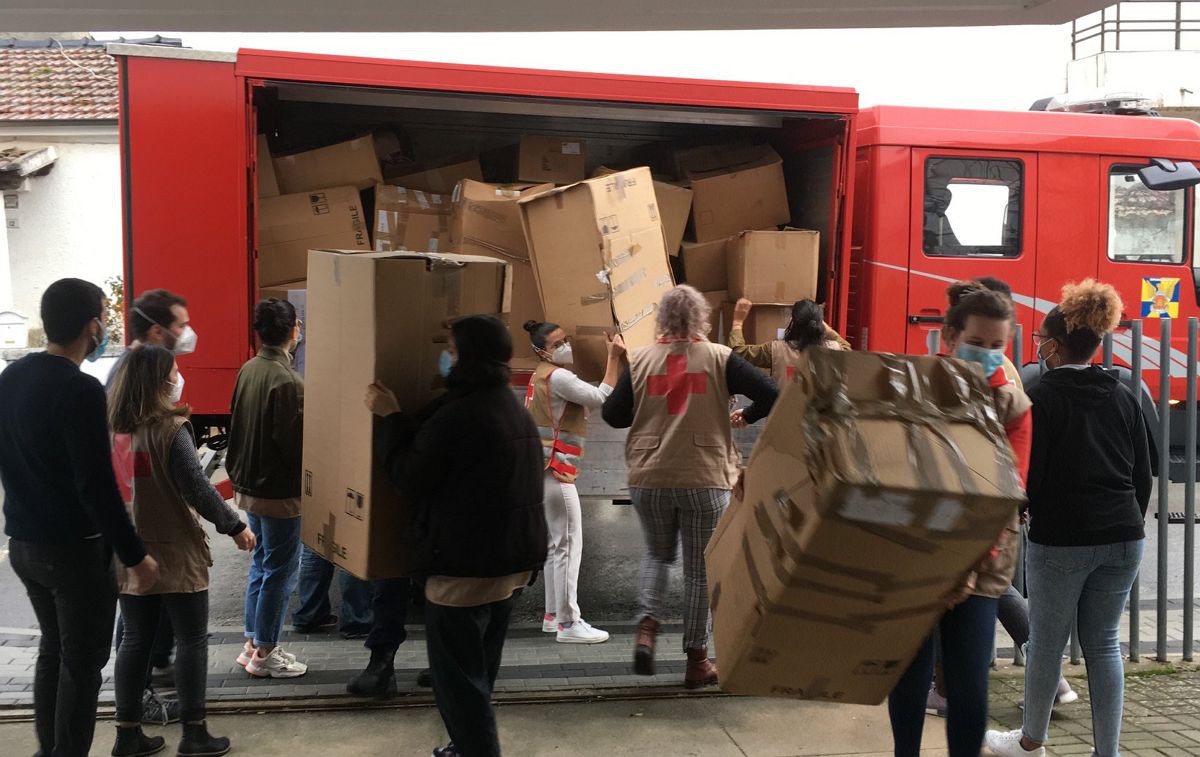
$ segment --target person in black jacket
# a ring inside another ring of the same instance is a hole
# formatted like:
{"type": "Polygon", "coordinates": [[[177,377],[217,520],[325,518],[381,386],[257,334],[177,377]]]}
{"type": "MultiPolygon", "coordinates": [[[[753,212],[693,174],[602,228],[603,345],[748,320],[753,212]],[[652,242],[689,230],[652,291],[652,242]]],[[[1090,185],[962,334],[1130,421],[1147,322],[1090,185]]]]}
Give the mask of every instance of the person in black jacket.
{"type": "Polygon", "coordinates": [[[395,395],[378,381],[367,389],[367,407],[379,417],[375,451],[392,481],[409,501],[411,520],[407,543],[409,576],[425,579],[427,645],[436,701],[452,743],[433,752],[439,757],[497,757],[501,754],[491,697],[514,599],[544,564],[548,532],[544,514],[542,444],[535,424],[509,386],[512,340],[501,320],[486,316],[471,316],[453,323],[448,348],[441,361],[448,392],[419,414],[427,419],[422,423],[402,412],[395,395]]]}
{"type": "Polygon", "coordinates": [[[1027,489],[1031,525],[1026,577],[1029,590],[1031,627],[1027,655],[1024,729],[1004,733],[988,732],[986,742],[998,755],[1044,755],[1051,709],[1057,692],[1061,656],[1077,614],[1079,639],[1087,664],[1096,756],[1109,757],[1118,754],[1124,678],[1118,634],[1119,622],[1142,557],[1145,515],[1153,486],[1149,434],[1136,397],[1125,385],[1091,362],[1104,336],[1117,326],[1123,305],[1113,287],[1090,280],[1064,287],[1062,302],[1047,315],[1037,337],[1039,355],[1050,369],[1028,393],[1033,402],[1033,439],[1027,489]]]}

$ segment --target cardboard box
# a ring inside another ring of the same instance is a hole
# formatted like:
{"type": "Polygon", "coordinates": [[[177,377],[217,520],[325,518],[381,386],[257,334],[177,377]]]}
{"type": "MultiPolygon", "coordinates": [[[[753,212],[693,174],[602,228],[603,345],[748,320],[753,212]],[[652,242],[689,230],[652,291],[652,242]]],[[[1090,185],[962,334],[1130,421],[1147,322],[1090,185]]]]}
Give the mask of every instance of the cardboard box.
{"type": "Polygon", "coordinates": [[[725,692],[877,705],[885,699],[945,609],[943,599],[1002,535],[1024,500],[1002,426],[986,408],[991,396],[980,371],[965,363],[940,359],[810,349],[777,401],[752,454],[745,476],[745,497],[727,509],[706,551],[715,640],[725,692]]]}
{"type": "Polygon", "coordinates": [[[257,135],[256,160],[257,194],[259,198],[279,196],[280,190],[273,160],[271,156],[266,135],[257,135]]]}
{"type": "Polygon", "coordinates": [[[452,203],[449,195],[432,194],[399,186],[381,184],[376,186],[375,200],[374,248],[378,252],[405,250],[424,252],[446,252],[450,250],[450,236],[449,232],[452,203]]]}
{"type": "Polygon", "coordinates": [[[586,146],[582,140],[570,137],[548,136],[527,136],[521,138],[518,153],[517,175],[519,180],[525,182],[545,182],[563,185],[583,181],[586,177],[586,146]]]}
{"type": "MultiPolygon", "coordinates": [[[[668,254],[672,256],[678,256],[684,238],[692,206],[692,191],[685,187],[656,179],[653,183],[662,221],[668,254]]],[[[615,169],[600,167],[593,172],[593,178],[616,173],[615,169]]]]}
{"type": "Polygon", "coordinates": [[[277,284],[300,281],[306,279],[308,251],[314,248],[331,247],[369,252],[371,248],[367,224],[356,187],[347,186],[261,199],[258,211],[258,278],[260,287],[271,287],[277,284]]]}
{"type": "Polygon", "coordinates": [[[706,148],[696,151],[683,163],[685,176],[693,192],[691,239],[698,242],[712,241],[730,236],[747,229],[761,229],[789,223],[790,215],[781,159],[770,146],[763,145],[738,151],[732,151],[719,148],[706,148]]]}
{"type": "Polygon", "coordinates": [[[271,288],[259,289],[260,300],[274,298],[288,301],[296,308],[297,319],[301,321],[301,341],[297,346],[294,353],[293,365],[298,373],[303,377],[305,368],[306,336],[306,300],[307,281],[300,281],[281,285],[271,288]]]}
{"type": "Polygon", "coordinates": [[[523,197],[529,197],[555,188],[552,184],[523,184],[507,185],[489,184],[463,179],[454,190],[450,234],[451,248],[458,253],[494,256],[509,262],[512,267],[512,307],[508,317],[514,344],[514,359],[534,358],[533,348],[522,325],[528,320],[543,320],[543,313],[522,224],[518,201],[523,197]]]}
{"type": "MultiPolygon", "coordinates": [[[[743,334],[747,344],[762,344],[782,338],[791,319],[792,305],[755,305],[743,326],[743,334]]],[[[722,315],[725,328],[724,337],[727,341],[732,322],[735,303],[727,301],[722,304],[722,315]]]]}
{"type": "Polygon", "coordinates": [[[330,561],[362,579],[393,577],[403,573],[405,508],[401,498],[375,459],[372,446],[374,419],[361,400],[367,385],[378,379],[394,391],[405,409],[416,412],[443,390],[437,369],[438,355],[447,346],[449,319],[471,314],[503,314],[509,299],[508,265],[492,258],[402,252],[355,254],[351,251],[312,251],[308,272],[308,359],[305,387],[304,471],[302,489],[302,536],[305,544],[330,561]]]}
{"type": "Polygon", "coordinates": [[[461,180],[483,181],[482,170],[478,159],[474,159],[419,172],[387,177],[388,182],[394,185],[432,193],[451,194],[461,180]]]}
{"type": "Polygon", "coordinates": [[[710,324],[708,338],[710,342],[724,344],[727,338],[728,322],[724,316],[724,309],[728,296],[728,291],[701,292],[711,307],[710,324]]]}
{"type": "Polygon", "coordinates": [[[684,242],[679,253],[684,267],[684,282],[702,291],[712,291],[727,290],[729,286],[726,247],[727,239],[722,239],[704,243],[684,242]]]}
{"type": "Polygon", "coordinates": [[[745,298],[755,303],[791,304],[802,299],[813,299],[817,296],[819,268],[819,231],[789,230],[782,231],[750,231],[741,233],[729,241],[727,248],[728,288],[732,299],[745,298]]]}
{"type": "Polygon", "coordinates": [[[572,339],[576,372],[586,380],[599,380],[603,375],[607,354],[603,332],[622,332],[630,352],[655,341],[655,315],[660,298],[673,284],[650,172],[643,167],[589,180],[520,200],[519,204],[539,292],[546,319],[560,324],[572,339]]]}
{"type": "Polygon", "coordinates": [[[368,135],[357,139],[293,155],[275,158],[274,162],[281,191],[286,194],[304,192],[335,186],[354,186],[359,189],[368,189],[383,180],[372,137],[368,135]]]}

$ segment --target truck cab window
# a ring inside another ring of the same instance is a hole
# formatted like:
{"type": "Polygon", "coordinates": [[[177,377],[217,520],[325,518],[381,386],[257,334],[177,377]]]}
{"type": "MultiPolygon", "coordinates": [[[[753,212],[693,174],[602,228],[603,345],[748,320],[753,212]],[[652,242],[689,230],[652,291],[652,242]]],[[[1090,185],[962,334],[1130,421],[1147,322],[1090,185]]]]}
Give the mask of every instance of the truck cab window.
{"type": "Polygon", "coordinates": [[[1020,255],[1023,186],[1023,164],[1016,160],[980,159],[936,157],[927,159],[925,166],[923,248],[926,255],[961,257],[1016,257],[1020,255]]]}
{"type": "Polygon", "coordinates": [[[1187,190],[1155,191],[1145,187],[1136,173],[1140,166],[1114,166],[1109,173],[1108,222],[1108,255],[1111,260],[1125,262],[1180,264],[1184,262],[1188,213],[1187,190]]]}

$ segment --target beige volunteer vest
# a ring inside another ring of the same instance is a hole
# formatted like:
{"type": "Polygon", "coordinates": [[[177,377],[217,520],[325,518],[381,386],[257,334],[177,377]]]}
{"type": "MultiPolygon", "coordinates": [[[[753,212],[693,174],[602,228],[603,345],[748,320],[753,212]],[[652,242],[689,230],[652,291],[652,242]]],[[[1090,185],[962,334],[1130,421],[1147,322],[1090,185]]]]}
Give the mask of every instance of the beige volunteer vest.
{"type": "Polygon", "coordinates": [[[769,345],[772,360],[771,371],[772,377],[781,391],[785,384],[791,382],[795,367],[799,365],[803,353],[784,340],[772,340],[769,345]]]}
{"type": "Polygon", "coordinates": [[[633,354],[630,367],[634,399],[634,420],[626,442],[626,457],[630,486],[638,488],[705,488],[732,489],[740,464],[740,456],[733,443],[729,418],[730,395],[726,380],[726,367],[731,351],[728,347],[699,340],[664,339],[633,354]]]}
{"type": "Polygon", "coordinates": [[[562,418],[553,418],[549,382],[551,376],[559,367],[541,360],[535,370],[527,389],[525,404],[533,417],[541,438],[545,467],[556,480],[565,483],[575,483],[586,444],[587,409],[575,403],[566,402],[562,418]]]}

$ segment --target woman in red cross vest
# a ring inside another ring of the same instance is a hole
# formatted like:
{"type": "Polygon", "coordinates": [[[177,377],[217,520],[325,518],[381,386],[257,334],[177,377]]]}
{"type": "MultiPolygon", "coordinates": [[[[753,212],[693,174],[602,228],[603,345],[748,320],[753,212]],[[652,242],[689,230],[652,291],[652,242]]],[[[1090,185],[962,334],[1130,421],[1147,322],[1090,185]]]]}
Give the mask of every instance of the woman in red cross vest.
{"type": "Polygon", "coordinates": [[[610,633],[591,627],[581,616],[577,598],[577,588],[582,552],[582,527],[580,502],[575,483],[586,442],[588,410],[600,408],[615,386],[625,350],[621,335],[608,340],[608,359],[604,379],[598,387],[581,380],[569,368],[573,363],[572,347],[564,330],[556,324],[527,321],[524,326],[540,361],[528,386],[525,404],[533,416],[541,437],[545,463],[544,504],[549,533],[549,550],[544,570],[545,598],[543,633],[556,633],[557,641],[563,643],[595,644],[607,641],[610,633]]]}
{"type": "Polygon", "coordinates": [[[753,306],[750,300],[743,298],[737,301],[727,342],[733,351],[755,366],[769,370],[776,383],[781,386],[788,380],[788,369],[797,365],[802,351],[813,344],[833,349],[850,349],[850,345],[834,330],[824,322],[821,307],[811,299],[798,300],[792,307],[791,319],[781,338],[754,345],[747,344],[743,332],[743,326],[750,314],[753,306]]]}
{"type": "Polygon", "coordinates": [[[717,683],[717,669],[707,656],[711,628],[704,551],[727,504],[742,461],[733,442],[728,407],[732,394],[743,394],[753,402],[742,415],[748,424],[767,416],[778,394],[774,382],[725,346],[708,343],[710,305],[693,287],[682,285],[669,290],[661,300],[656,317],[657,342],[635,352],[603,409],[603,419],[614,428],[630,428],[625,449],[631,497],[646,540],[639,581],[639,620],[633,667],[638,674],[652,675],[661,601],[667,587],[668,571],[682,543],[685,600],[683,645],[687,658],[684,686],[694,688],[717,683]]]}

